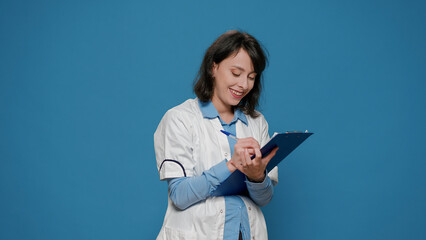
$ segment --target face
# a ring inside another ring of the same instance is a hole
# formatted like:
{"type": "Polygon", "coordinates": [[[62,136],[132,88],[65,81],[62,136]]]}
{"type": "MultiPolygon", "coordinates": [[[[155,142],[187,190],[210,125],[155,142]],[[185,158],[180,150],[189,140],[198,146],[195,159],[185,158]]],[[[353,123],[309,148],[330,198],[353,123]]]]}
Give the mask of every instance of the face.
{"type": "Polygon", "coordinates": [[[213,65],[214,87],[212,102],[214,104],[218,111],[228,111],[232,110],[232,106],[237,106],[241,99],[250,92],[254,85],[256,74],[254,71],[253,65],[250,57],[244,49],[240,49],[236,55],[232,54],[221,62],[213,65]]]}

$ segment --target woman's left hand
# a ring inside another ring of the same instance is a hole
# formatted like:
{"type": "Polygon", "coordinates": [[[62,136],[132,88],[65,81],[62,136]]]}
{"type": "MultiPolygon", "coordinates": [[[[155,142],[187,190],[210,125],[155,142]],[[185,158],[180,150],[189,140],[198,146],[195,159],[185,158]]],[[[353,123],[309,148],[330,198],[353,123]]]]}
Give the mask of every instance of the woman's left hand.
{"type": "Polygon", "coordinates": [[[243,148],[245,149],[239,149],[239,153],[241,157],[240,160],[242,162],[232,162],[233,165],[240,171],[246,175],[249,181],[256,182],[262,182],[265,177],[265,171],[266,167],[269,162],[275,155],[279,147],[274,148],[267,156],[263,158],[259,148],[257,146],[254,150],[255,157],[251,160],[251,152],[253,152],[253,149],[243,148]]]}

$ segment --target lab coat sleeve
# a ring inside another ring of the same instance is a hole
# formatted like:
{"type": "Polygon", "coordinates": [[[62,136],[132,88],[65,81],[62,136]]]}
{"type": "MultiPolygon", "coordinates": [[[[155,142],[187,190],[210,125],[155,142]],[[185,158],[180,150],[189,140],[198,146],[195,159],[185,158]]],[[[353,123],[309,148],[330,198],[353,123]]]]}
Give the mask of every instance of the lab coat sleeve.
{"type": "Polygon", "coordinates": [[[160,180],[164,180],[172,178],[185,177],[191,177],[194,173],[194,161],[192,157],[193,148],[192,133],[192,125],[188,118],[187,114],[183,114],[175,109],[170,109],[163,117],[154,134],[154,145],[158,172],[159,170],[160,180]]]}
{"type": "MultiPolygon", "coordinates": [[[[262,148],[270,139],[269,134],[269,129],[268,124],[266,120],[262,114],[261,113],[259,117],[260,119],[261,137],[261,142],[260,144],[262,148]]],[[[278,184],[278,168],[276,165],[268,174],[268,175],[274,186],[278,184]]]]}

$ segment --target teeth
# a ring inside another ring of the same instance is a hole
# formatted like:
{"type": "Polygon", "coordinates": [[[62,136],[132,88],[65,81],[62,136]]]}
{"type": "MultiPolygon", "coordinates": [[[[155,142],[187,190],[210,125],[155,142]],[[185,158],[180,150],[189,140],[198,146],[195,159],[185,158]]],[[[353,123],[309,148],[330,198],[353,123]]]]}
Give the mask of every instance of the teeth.
{"type": "Polygon", "coordinates": [[[231,92],[236,95],[239,96],[240,96],[244,93],[240,92],[237,92],[231,89],[231,92]]]}

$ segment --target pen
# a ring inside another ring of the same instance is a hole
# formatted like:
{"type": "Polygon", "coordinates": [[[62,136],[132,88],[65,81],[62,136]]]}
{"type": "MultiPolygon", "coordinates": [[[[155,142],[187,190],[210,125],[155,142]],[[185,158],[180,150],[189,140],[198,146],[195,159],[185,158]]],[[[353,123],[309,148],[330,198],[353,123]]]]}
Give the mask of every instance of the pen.
{"type": "Polygon", "coordinates": [[[230,137],[238,141],[239,139],[233,134],[229,132],[222,130],[220,130],[220,131],[229,137],[230,137]]]}
{"type": "MultiPolygon", "coordinates": [[[[222,130],[220,130],[220,131],[229,137],[230,137],[238,141],[240,139],[238,138],[233,134],[229,132],[222,130]]],[[[254,159],[255,158],[255,154],[254,153],[251,157],[251,159],[254,159]]]]}
{"type": "MultiPolygon", "coordinates": [[[[233,134],[229,132],[222,130],[220,130],[220,131],[229,137],[230,137],[238,141],[240,139],[238,138],[233,134]]],[[[255,158],[255,154],[254,153],[251,157],[251,159],[254,159],[255,158]]]]}

